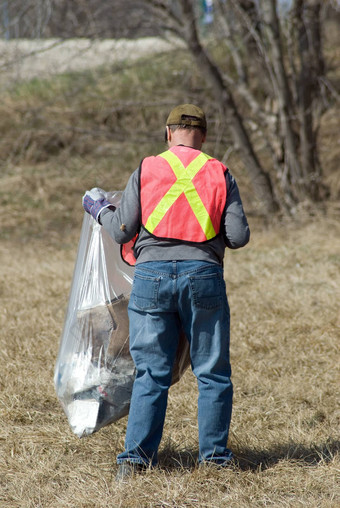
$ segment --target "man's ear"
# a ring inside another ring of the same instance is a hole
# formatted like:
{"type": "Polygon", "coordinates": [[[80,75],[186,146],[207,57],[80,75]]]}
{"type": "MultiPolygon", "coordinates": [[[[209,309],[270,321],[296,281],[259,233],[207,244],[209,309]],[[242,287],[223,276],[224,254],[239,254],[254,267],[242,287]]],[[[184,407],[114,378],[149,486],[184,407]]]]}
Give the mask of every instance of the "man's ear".
{"type": "Polygon", "coordinates": [[[171,141],[172,134],[169,126],[166,126],[165,135],[165,142],[167,142],[171,141]]]}

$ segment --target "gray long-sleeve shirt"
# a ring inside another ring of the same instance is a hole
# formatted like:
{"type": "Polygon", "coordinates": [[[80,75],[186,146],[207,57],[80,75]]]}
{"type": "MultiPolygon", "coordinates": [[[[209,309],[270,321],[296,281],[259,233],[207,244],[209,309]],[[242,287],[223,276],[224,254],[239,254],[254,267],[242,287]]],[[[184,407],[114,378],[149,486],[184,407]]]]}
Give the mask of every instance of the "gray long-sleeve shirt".
{"type": "Polygon", "coordinates": [[[222,264],[225,248],[236,249],[242,247],[248,243],[250,235],[249,227],[247,222],[236,181],[230,173],[226,171],[227,200],[221,226],[221,233],[210,241],[202,243],[187,243],[180,241],[159,239],[151,235],[140,226],[139,170],[136,170],[130,177],[125,190],[122,195],[120,206],[115,211],[105,208],[100,215],[100,221],[103,227],[117,243],[122,244],[131,240],[140,229],[140,233],[135,246],[136,264],[149,261],[198,260],[222,264]]]}

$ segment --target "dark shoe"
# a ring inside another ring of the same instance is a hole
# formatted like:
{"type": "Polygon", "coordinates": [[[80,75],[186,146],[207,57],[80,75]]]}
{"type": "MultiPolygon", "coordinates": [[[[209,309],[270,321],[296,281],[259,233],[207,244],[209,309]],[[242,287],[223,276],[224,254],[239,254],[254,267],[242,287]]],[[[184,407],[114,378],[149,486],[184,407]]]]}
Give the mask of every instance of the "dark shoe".
{"type": "Polygon", "coordinates": [[[147,468],[147,466],[143,464],[124,461],[123,463],[119,464],[118,471],[116,475],[116,481],[118,482],[122,482],[126,481],[130,478],[141,472],[145,471],[147,468]]]}

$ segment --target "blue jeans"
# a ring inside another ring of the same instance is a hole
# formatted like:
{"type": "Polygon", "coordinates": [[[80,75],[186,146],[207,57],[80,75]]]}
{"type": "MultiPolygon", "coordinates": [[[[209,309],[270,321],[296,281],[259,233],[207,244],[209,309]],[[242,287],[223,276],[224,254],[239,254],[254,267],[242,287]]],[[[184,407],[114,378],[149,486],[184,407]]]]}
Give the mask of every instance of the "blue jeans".
{"type": "Polygon", "coordinates": [[[190,344],[191,365],[198,382],[198,392],[199,461],[212,461],[219,464],[225,464],[230,461],[232,454],[227,448],[228,435],[232,409],[232,395],[231,370],[229,356],[229,338],[230,318],[222,267],[212,263],[197,261],[145,262],[136,266],[132,291],[128,308],[130,327],[130,351],[136,367],[136,377],[133,388],[125,442],[125,451],[117,456],[117,464],[127,461],[148,465],[157,463],[157,452],[161,440],[174,361],[180,332],[182,327],[190,344]]]}

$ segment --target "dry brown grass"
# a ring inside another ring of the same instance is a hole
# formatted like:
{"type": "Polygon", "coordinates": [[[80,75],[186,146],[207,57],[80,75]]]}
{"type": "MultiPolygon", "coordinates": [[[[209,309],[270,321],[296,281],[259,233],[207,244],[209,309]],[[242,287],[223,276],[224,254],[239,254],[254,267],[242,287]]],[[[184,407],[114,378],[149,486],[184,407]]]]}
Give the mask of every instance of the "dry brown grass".
{"type": "Polygon", "coordinates": [[[235,400],[230,443],[239,462],[233,469],[225,471],[197,471],[196,384],[190,371],[172,388],[160,456],[160,469],[146,473],[127,485],[117,486],[114,480],[116,470],[115,456],[123,447],[126,418],[92,436],[80,440],[72,434],[54,392],[53,372],[75,258],[76,244],[75,237],[58,249],[48,245],[48,239],[24,243],[7,239],[1,244],[1,334],[0,345],[2,358],[0,404],[1,412],[0,507],[169,507],[280,506],[336,507],[340,504],[339,471],[339,415],[337,398],[339,385],[339,335],[340,235],[339,212],[332,215],[315,217],[312,222],[260,229],[254,225],[251,244],[243,250],[227,253],[225,273],[232,312],[232,357],[235,400]]]}

